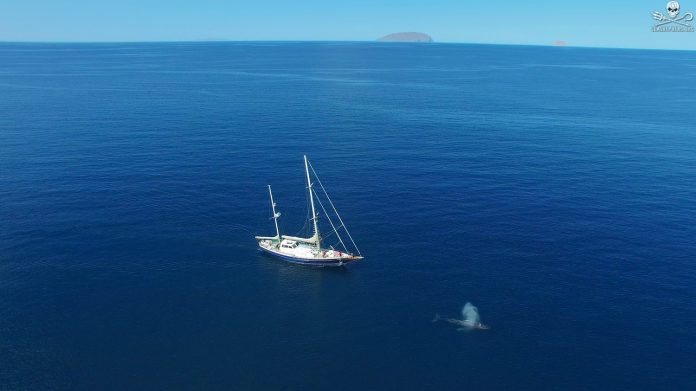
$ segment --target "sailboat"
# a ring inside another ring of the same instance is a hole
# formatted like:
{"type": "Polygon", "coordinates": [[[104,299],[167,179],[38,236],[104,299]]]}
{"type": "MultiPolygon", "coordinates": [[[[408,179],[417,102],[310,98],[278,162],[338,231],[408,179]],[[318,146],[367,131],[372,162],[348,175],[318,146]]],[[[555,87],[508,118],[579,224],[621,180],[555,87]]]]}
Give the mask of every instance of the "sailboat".
{"type": "Polygon", "coordinates": [[[312,225],[312,236],[307,238],[283,235],[279,232],[278,220],[281,214],[277,212],[270,184],[268,188],[276,233],[274,237],[262,236],[256,236],[260,249],[269,254],[288,262],[305,265],[320,266],[342,266],[348,263],[363,259],[362,255],[333,204],[312,166],[305,155],[304,162],[311,216],[309,219],[312,225]],[[328,236],[335,233],[342,250],[332,247],[324,248],[321,241],[326,238],[320,234],[318,222],[319,216],[315,209],[315,200],[318,202],[333,230],[328,236]],[[337,219],[337,226],[327,212],[315,189],[310,176],[310,168],[337,219]],[[341,228],[352,245],[353,252],[349,251],[339,233],[341,228]]]}

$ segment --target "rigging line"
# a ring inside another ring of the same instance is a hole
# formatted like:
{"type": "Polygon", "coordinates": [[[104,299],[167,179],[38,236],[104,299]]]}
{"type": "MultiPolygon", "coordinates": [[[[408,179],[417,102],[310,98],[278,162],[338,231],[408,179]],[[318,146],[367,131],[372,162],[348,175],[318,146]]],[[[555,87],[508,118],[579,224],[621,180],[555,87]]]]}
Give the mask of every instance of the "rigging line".
{"type": "Polygon", "coordinates": [[[334,234],[334,233],[338,231],[337,230],[341,228],[343,226],[338,226],[335,231],[331,231],[331,232],[324,236],[322,236],[322,239],[325,239],[329,237],[334,234]]]}
{"type": "MultiPolygon", "coordinates": [[[[332,229],[333,227],[333,232],[335,232],[338,239],[344,248],[345,251],[349,251],[348,250],[341,238],[332,221],[317,194],[317,200],[327,217],[327,219],[331,225],[332,229]]],[[[313,193],[316,195],[316,193],[312,188],[313,193]]]]}
{"type": "MultiPolygon", "coordinates": [[[[340,244],[340,240],[339,242],[334,242],[333,245],[329,245],[330,248],[333,249],[334,249],[334,247],[339,245],[340,244]]],[[[325,237],[322,238],[323,243],[328,237],[329,237],[334,234],[333,233],[332,231],[330,234],[325,237]]],[[[347,248],[345,251],[349,252],[348,251],[347,248]]]]}
{"type": "Polygon", "coordinates": [[[310,202],[308,197],[306,197],[306,206],[307,210],[306,215],[303,226],[298,230],[294,236],[305,236],[310,237],[313,236],[309,234],[309,228],[308,224],[311,220],[310,219],[311,210],[310,212],[310,202]]]}
{"type": "Polygon", "coordinates": [[[352,243],[359,255],[361,255],[360,251],[354,241],[345,224],[338,213],[323,185],[312,165],[309,162],[309,166],[314,174],[314,175],[320,185],[320,186],[324,192],[329,202],[340,222],[346,232],[352,243]]]}
{"type": "Polygon", "coordinates": [[[329,215],[323,205],[318,195],[314,189],[312,189],[313,194],[316,195],[317,200],[325,214],[330,224],[333,229],[331,232],[331,234],[335,233],[338,239],[342,245],[345,251],[349,251],[345,245],[340,236],[329,215]]]}
{"type": "Polygon", "coordinates": [[[243,224],[230,223],[230,225],[232,229],[236,229],[243,230],[249,233],[253,234],[255,233],[251,231],[248,226],[242,225],[243,224]]]}
{"type": "Polygon", "coordinates": [[[325,240],[334,234],[334,231],[332,231],[326,235],[322,235],[321,238],[323,240],[325,240]]]}
{"type": "Polygon", "coordinates": [[[306,236],[308,230],[307,227],[307,222],[305,222],[305,223],[297,232],[294,236],[306,236]]]}

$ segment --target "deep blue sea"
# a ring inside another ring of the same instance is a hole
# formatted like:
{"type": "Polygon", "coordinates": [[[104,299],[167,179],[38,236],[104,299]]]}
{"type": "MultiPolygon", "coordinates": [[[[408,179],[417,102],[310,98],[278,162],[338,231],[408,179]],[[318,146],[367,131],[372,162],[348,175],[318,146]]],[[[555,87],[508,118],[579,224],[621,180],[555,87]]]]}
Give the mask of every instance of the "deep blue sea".
{"type": "Polygon", "coordinates": [[[442,44],[324,43],[198,43],[22,44],[0,43],[0,390],[10,390],[689,390],[696,386],[696,52],[442,44]],[[342,269],[317,269],[285,264],[258,251],[253,235],[273,235],[266,184],[272,184],[284,232],[293,235],[303,226],[307,213],[302,155],[307,153],[366,259],[342,269]],[[430,321],[435,314],[458,318],[467,300],[475,304],[490,331],[459,332],[454,324],[430,321]]]}

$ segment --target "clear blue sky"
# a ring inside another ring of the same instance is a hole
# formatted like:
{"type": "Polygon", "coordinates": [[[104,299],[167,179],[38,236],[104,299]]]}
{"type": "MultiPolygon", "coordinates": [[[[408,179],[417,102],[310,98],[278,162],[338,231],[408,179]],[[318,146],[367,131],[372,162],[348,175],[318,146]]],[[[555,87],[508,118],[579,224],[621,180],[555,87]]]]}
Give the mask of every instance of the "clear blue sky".
{"type": "MultiPolygon", "coordinates": [[[[351,1],[333,0],[265,0],[251,1],[223,0],[126,0],[114,1],[84,0],[0,0],[0,41],[135,41],[188,40],[373,40],[388,33],[402,31],[416,31],[428,33],[440,42],[508,43],[513,44],[549,44],[562,39],[570,45],[582,46],[681,49],[696,49],[696,33],[652,33],[651,10],[665,12],[666,1],[584,0],[569,4],[559,1],[538,1],[533,3],[524,1],[412,0],[355,0],[351,1]]],[[[682,12],[696,12],[696,0],[681,1],[682,12]]]]}

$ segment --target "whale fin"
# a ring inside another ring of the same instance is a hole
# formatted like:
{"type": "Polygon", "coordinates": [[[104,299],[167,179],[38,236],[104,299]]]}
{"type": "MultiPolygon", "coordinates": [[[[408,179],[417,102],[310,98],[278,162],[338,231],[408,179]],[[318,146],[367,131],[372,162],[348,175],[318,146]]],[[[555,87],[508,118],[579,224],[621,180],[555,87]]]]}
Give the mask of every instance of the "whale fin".
{"type": "Polygon", "coordinates": [[[440,320],[441,318],[438,312],[437,314],[436,312],[435,316],[431,322],[436,322],[440,320]]]}

